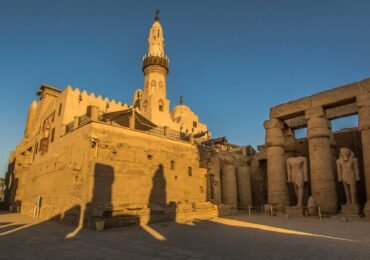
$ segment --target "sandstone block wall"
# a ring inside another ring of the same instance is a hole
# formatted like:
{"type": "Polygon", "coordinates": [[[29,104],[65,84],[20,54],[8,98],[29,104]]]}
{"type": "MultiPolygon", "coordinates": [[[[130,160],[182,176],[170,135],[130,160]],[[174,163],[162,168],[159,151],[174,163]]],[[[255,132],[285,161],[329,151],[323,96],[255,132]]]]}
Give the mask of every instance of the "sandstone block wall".
{"type": "MultiPolygon", "coordinates": [[[[153,136],[137,131],[105,124],[92,122],[65,135],[51,144],[47,153],[40,157],[38,161],[33,161],[31,152],[15,158],[14,163],[12,193],[10,201],[13,210],[17,210],[33,217],[36,197],[41,196],[40,217],[44,219],[56,218],[77,224],[82,214],[86,219],[96,214],[100,209],[107,218],[117,210],[119,214],[144,215],[148,218],[151,210],[162,214],[146,221],[169,220],[167,216],[176,216],[176,209],[188,205],[192,208],[206,202],[206,169],[200,167],[199,160],[199,152],[197,146],[186,142],[171,140],[163,137],[153,136]],[[94,146],[93,139],[97,142],[94,146]]],[[[204,209],[212,209],[207,204],[204,209]]]]}

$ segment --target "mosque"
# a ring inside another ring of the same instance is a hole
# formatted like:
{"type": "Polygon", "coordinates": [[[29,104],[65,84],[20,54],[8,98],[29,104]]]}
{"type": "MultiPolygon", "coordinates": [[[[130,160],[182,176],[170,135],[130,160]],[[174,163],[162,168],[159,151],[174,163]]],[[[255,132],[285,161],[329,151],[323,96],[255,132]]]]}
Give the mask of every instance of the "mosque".
{"type": "Polygon", "coordinates": [[[164,32],[157,14],[149,33],[148,50],[143,59],[144,87],[135,91],[131,105],[101,97],[69,86],[63,90],[43,84],[38,92],[39,100],[32,102],[29,109],[24,136],[15,150],[11,152],[7,177],[8,189],[6,200],[11,211],[19,212],[38,218],[47,219],[56,218],[66,222],[90,224],[97,218],[106,218],[106,226],[124,225],[131,223],[154,222],[174,219],[178,221],[190,219],[214,216],[218,214],[217,206],[209,202],[207,180],[206,143],[211,141],[211,133],[194,112],[182,102],[171,110],[170,103],[166,96],[167,85],[166,80],[171,65],[165,51],[164,32]]]}

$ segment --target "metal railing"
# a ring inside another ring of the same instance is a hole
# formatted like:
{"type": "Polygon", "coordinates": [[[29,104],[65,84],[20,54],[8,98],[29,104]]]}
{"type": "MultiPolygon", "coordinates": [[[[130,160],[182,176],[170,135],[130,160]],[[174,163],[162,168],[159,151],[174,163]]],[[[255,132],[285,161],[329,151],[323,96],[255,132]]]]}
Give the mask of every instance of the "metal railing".
{"type": "Polygon", "coordinates": [[[79,119],[79,126],[81,126],[85,124],[86,124],[91,121],[91,118],[89,117],[85,114],[86,115],[82,115],[79,119]]]}
{"type": "Polygon", "coordinates": [[[164,136],[164,128],[158,127],[154,127],[156,128],[153,128],[147,131],[144,131],[147,133],[158,136],[164,136]]]}
{"type": "Polygon", "coordinates": [[[185,141],[189,142],[190,141],[188,136],[186,134],[163,127],[156,127],[146,131],[140,131],[143,132],[148,133],[154,135],[162,137],[166,137],[172,139],[185,141]]]}
{"type": "MultiPolygon", "coordinates": [[[[190,139],[188,135],[184,133],[169,129],[170,128],[162,127],[154,127],[149,130],[145,131],[137,129],[134,129],[137,131],[161,137],[165,137],[170,139],[179,140],[183,141],[190,142],[190,139]]],[[[74,129],[87,124],[91,122],[91,118],[85,114],[81,116],[80,116],[78,120],[78,126],[75,126],[75,121],[73,121],[67,124],[65,130],[66,134],[73,131],[74,129]]],[[[108,122],[101,121],[99,122],[107,124],[106,123],[108,122]]],[[[120,127],[129,129],[128,127],[122,126],[120,127]]]]}
{"type": "Polygon", "coordinates": [[[71,132],[73,130],[74,126],[74,122],[72,120],[72,122],[66,125],[66,133],[71,132]]]}

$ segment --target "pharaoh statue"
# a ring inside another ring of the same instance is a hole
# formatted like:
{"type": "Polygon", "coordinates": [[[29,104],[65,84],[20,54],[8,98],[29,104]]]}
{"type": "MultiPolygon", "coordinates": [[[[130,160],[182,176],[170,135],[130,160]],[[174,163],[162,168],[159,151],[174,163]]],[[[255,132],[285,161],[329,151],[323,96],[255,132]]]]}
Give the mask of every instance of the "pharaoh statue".
{"type": "Polygon", "coordinates": [[[303,206],[304,184],[304,183],[308,181],[307,166],[307,158],[302,156],[297,156],[299,157],[291,157],[287,159],[287,175],[288,173],[287,181],[292,183],[294,187],[296,198],[297,196],[297,202],[296,207],[301,207],[303,206]]]}
{"type": "Polygon", "coordinates": [[[345,191],[346,197],[346,205],[356,205],[357,194],[356,183],[358,181],[360,181],[359,172],[358,162],[357,158],[355,158],[354,154],[350,149],[346,148],[340,148],[340,158],[336,161],[338,173],[338,181],[343,183],[345,191]]]}

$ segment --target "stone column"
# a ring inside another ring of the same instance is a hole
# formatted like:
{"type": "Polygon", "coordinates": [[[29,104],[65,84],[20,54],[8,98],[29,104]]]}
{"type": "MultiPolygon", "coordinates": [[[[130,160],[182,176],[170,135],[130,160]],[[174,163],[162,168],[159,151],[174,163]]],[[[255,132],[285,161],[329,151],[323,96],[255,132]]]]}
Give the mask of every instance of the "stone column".
{"type": "Polygon", "coordinates": [[[334,174],[333,162],[330,138],[332,134],[329,122],[325,116],[324,109],[321,107],[314,107],[305,111],[305,114],[307,122],[307,135],[309,146],[309,154],[311,175],[311,184],[312,194],[318,205],[321,209],[322,213],[327,214],[335,214],[337,211],[337,198],[335,182],[336,182],[334,174]]]}
{"type": "Polygon", "coordinates": [[[365,182],[367,198],[367,201],[364,208],[365,217],[370,218],[370,93],[361,93],[361,95],[357,96],[358,114],[358,127],[361,134],[362,148],[363,153],[364,169],[365,182]]]}
{"type": "Polygon", "coordinates": [[[244,166],[239,166],[237,169],[237,182],[238,202],[238,208],[241,209],[248,209],[249,206],[252,206],[252,201],[251,182],[251,178],[250,174],[251,170],[251,167],[246,165],[242,165],[244,166]]]}
{"type": "Polygon", "coordinates": [[[222,168],[222,174],[221,179],[222,185],[222,203],[228,205],[232,205],[237,206],[237,185],[235,168],[233,165],[229,164],[230,165],[224,165],[222,168]]]}
{"type": "Polygon", "coordinates": [[[284,149],[284,139],[283,130],[284,126],[282,121],[276,118],[273,118],[264,122],[264,126],[266,130],[266,135],[265,140],[267,148],[267,164],[268,186],[268,200],[269,204],[273,205],[281,212],[285,212],[285,206],[289,206],[289,194],[287,182],[286,169],[286,159],[284,149]]]}
{"type": "Polygon", "coordinates": [[[220,165],[220,161],[217,155],[217,154],[210,152],[209,158],[208,161],[208,173],[210,177],[210,184],[211,182],[210,190],[211,196],[211,201],[216,204],[220,204],[221,202],[221,186],[220,165]]]}

